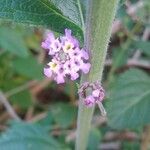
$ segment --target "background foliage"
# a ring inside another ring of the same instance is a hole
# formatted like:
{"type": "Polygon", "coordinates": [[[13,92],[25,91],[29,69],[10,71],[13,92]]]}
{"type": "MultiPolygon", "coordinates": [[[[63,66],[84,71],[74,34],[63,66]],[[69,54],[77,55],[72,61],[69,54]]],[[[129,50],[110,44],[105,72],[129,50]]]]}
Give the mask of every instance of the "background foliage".
{"type": "MultiPolygon", "coordinates": [[[[0,0],[0,79],[0,89],[3,93],[12,107],[21,119],[18,121],[12,121],[12,117],[8,112],[4,103],[0,99],[0,130],[1,134],[0,139],[0,150],[15,150],[40,149],[45,150],[52,149],[61,149],[65,150],[74,149],[77,109],[77,101],[78,99],[76,82],[69,82],[64,85],[57,85],[52,81],[44,77],[43,72],[43,66],[48,60],[46,51],[41,48],[40,44],[44,37],[48,29],[54,31],[56,35],[62,34],[65,28],[70,28],[75,36],[79,39],[81,44],[83,44],[83,30],[87,4],[85,0],[69,0],[65,1],[53,0],[0,0]]],[[[150,5],[148,0],[138,1],[140,0],[129,0],[131,1],[120,0],[118,11],[112,30],[112,36],[110,42],[103,78],[103,83],[107,92],[105,103],[108,114],[107,118],[101,118],[98,108],[95,112],[92,123],[93,125],[89,139],[88,150],[105,149],[111,149],[113,145],[115,149],[134,149],[138,150],[141,147],[150,146],[145,142],[150,136],[149,126],[150,120],[149,114],[150,98],[150,79],[149,75],[150,69],[150,41],[149,43],[150,33],[149,23],[150,5]]]]}

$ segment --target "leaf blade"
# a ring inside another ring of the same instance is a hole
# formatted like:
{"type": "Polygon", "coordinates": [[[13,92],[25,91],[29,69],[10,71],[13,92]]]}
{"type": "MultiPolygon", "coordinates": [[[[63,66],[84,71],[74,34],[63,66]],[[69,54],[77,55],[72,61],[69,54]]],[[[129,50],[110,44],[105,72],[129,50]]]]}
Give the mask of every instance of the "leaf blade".
{"type": "Polygon", "coordinates": [[[34,150],[38,149],[47,150],[49,149],[50,150],[56,149],[57,150],[62,148],[62,145],[61,145],[46,133],[48,132],[40,126],[38,125],[29,124],[21,122],[17,122],[19,123],[16,123],[0,137],[0,140],[1,150],[7,150],[5,149],[14,150],[34,150]]]}
{"type": "Polygon", "coordinates": [[[134,48],[138,49],[142,52],[148,55],[149,56],[150,56],[150,52],[149,48],[150,46],[150,42],[146,41],[139,40],[137,41],[133,41],[132,45],[133,45],[134,48]]]}
{"type": "Polygon", "coordinates": [[[14,30],[12,30],[7,27],[1,27],[0,30],[0,47],[5,50],[10,52],[20,57],[25,57],[29,56],[29,53],[26,45],[21,35],[22,34],[20,34],[14,30]]]}
{"type": "Polygon", "coordinates": [[[136,69],[132,69],[122,74],[119,78],[115,83],[115,85],[112,90],[111,98],[107,105],[108,111],[108,117],[109,117],[108,121],[110,126],[116,129],[133,128],[136,126],[142,126],[150,122],[149,115],[148,116],[150,101],[149,103],[150,91],[150,80],[149,76],[140,70],[136,69]]]}
{"type": "Polygon", "coordinates": [[[52,30],[63,33],[65,28],[70,28],[77,37],[83,37],[81,26],[80,27],[79,20],[77,23],[77,20],[73,20],[73,18],[68,18],[68,16],[65,16],[64,13],[55,6],[54,5],[51,1],[45,0],[34,0],[36,1],[28,0],[14,0],[10,1],[6,0],[2,0],[1,2],[0,0],[0,18],[4,19],[8,19],[13,21],[15,22],[32,24],[33,25],[42,25],[46,27],[48,27],[52,30]]]}
{"type": "Polygon", "coordinates": [[[33,56],[31,57],[32,56],[22,59],[18,58],[13,61],[13,68],[16,72],[29,78],[36,79],[40,80],[43,79],[43,66],[44,65],[40,64],[39,63],[33,56]]]}

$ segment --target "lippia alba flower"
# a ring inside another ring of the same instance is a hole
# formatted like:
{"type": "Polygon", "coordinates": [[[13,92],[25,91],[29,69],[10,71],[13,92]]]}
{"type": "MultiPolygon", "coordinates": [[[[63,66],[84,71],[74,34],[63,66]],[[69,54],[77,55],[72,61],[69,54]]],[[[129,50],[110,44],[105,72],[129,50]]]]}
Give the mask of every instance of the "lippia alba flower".
{"type": "Polygon", "coordinates": [[[96,104],[98,104],[99,107],[102,115],[105,116],[106,114],[106,112],[102,104],[102,100],[103,101],[105,96],[105,92],[102,86],[97,82],[92,83],[86,82],[82,84],[79,88],[78,92],[79,96],[83,99],[84,105],[89,108],[89,107],[93,107],[96,104]]]}
{"type": "Polygon", "coordinates": [[[43,41],[41,46],[45,49],[48,50],[48,53],[51,59],[51,60],[44,69],[44,73],[47,77],[51,78],[57,82],[58,84],[60,83],[64,83],[66,78],[70,77],[71,80],[75,80],[79,77],[79,73],[82,72],[86,74],[89,72],[91,66],[89,62],[89,56],[87,52],[84,48],[80,48],[79,43],[77,39],[71,35],[71,30],[67,29],[65,29],[65,35],[58,38],[55,38],[54,34],[51,32],[48,33],[46,39],[43,41]]]}

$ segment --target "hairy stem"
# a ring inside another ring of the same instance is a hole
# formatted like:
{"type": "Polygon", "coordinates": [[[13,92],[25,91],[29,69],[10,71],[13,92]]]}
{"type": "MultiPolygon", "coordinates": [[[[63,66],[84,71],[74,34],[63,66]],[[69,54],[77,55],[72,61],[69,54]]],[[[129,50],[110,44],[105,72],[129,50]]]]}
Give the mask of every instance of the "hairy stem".
{"type": "MultiPolygon", "coordinates": [[[[86,22],[85,42],[85,46],[89,51],[91,58],[91,69],[89,74],[85,76],[86,75],[83,75],[81,80],[81,84],[86,81],[91,82],[97,81],[101,82],[102,74],[104,66],[105,56],[106,58],[107,49],[111,33],[111,30],[112,24],[115,14],[118,2],[118,0],[89,0],[88,7],[89,5],[86,22]]],[[[93,117],[94,108],[86,108],[83,103],[83,100],[80,98],[78,114],[77,132],[76,145],[76,150],[85,150],[87,146],[88,139],[91,123],[92,115],[93,117]]]]}

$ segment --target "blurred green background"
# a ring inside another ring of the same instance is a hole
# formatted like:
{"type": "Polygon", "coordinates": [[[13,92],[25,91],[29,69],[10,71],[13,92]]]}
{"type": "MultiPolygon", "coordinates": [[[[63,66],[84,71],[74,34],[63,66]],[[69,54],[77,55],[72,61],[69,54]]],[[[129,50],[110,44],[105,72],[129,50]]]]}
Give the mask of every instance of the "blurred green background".
{"type": "MultiPolygon", "coordinates": [[[[22,121],[20,121],[17,116],[9,113],[7,104],[1,100],[0,103],[0,150],[21,150],[34,149],[45,150],[50,149],[54,150],[61,149],[63,150],[74,149],[75,136],[77,113],[78,100],[77,89],[77,84],[79,80],[74,82],[68,81],[67,84],[58,85],[54,82],[44,77],[43,72],[43,67],[49,59],[46,51],[41,48],[41,43],[47,31],[41,27],[27,26],[20,24],[16,24],[8,21],[0,20],[0,89],[3,93],[0,93],[0,100],[4,96],[22,121]],[[18,121],[14,121],[13,119],[18,119],[18,121]]],[[[143,150],[150,149],[150,89],[150,39],[150,1],[146,0],[122,0],[119,4],[117,15],[112,28],[112,33],[103,76],[103,84],[107,92],[106,98],[104,103],[108,116],[102,118],[97,107],[92,122],[92,128],[88,145],[88,150],[136,150],[141,149],[143,150]]],[[[55,32],[56,36],[60,34],[55,32]]]]}

